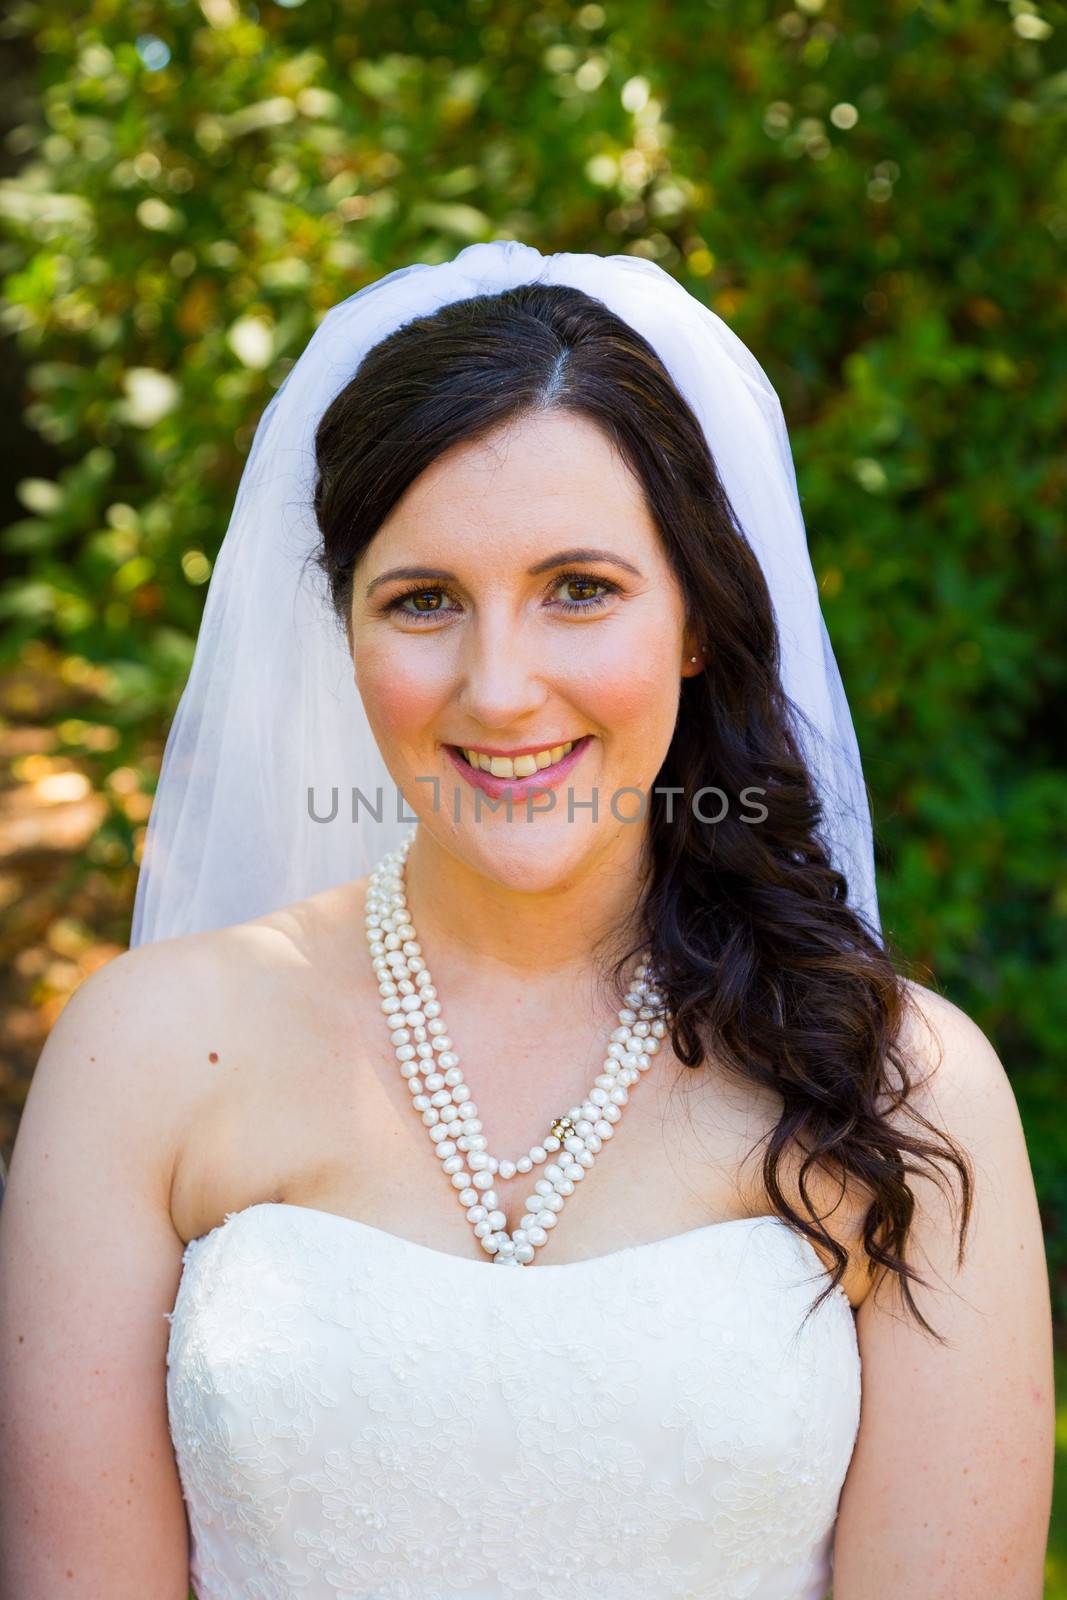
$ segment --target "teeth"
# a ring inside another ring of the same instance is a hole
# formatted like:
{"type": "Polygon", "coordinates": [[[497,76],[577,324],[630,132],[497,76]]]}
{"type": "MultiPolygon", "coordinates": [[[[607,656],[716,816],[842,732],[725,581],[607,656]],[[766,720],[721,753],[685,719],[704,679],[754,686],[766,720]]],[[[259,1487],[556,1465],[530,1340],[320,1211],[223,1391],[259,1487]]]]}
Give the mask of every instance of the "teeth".
{"type": "Polygon", "coordinates": [[[464,748],[463,753],[468,762],[475,767],[502,778],[525,777],[556,763],[573,748],[574,742],[570,741],[539,752],[512,758],[496,756],[490,757],[464,748]]]}

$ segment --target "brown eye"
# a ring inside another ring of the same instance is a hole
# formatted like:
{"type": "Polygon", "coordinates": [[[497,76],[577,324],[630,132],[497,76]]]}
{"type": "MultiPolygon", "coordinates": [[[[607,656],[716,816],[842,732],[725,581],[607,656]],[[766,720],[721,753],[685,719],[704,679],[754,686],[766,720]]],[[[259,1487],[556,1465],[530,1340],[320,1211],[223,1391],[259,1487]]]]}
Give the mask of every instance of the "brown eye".
{"type": "Polygon", "coordinates": [[[592,613],[607,605],[611,597],[618,593],[618,586],[610,581],[587,574],[571,573],[554,580],[555,591],[565,591],[554,603],[556,607],[566,614],[592,613]],[[579,599],[569,597],[569,591],[580,591],[579,599]]]}
{"type": "Polygon", "coordinates": [[[600,586],[592,579],[571,579],[567,581],[567,590],[572,591],[576,589],[588,591],[584,594],[576,596],[571,594],[570,599],[587,600],[593,597],[589,591],[594,591],[600,586]]]}
{"type": "Polygon", "coordinates": [[[385,607],[385,611],[418,620],[431,619],[438,614],[445,615],[448,608],[442,604],[446,591],[440,586],[429,586],[425,588],[409,590],[391,600],[385,607]]]}

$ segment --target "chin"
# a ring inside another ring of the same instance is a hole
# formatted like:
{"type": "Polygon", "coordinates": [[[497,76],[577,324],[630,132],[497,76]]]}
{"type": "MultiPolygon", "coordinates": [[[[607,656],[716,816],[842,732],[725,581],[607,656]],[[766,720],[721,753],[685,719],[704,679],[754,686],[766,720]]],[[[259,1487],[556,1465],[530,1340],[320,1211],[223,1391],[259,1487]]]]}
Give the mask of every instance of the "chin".
{"type": "Polygon", "coordinates": [[[448,830],[448,848],[477,873],[506,889],[536,894],[562,887],[598,859],[607,837],[604,827],[579,814],[573,823],[543,815],[526,822],[524,811],[517,807],[511,822],[502,814],[496,817],[485,816],[477,824],[469,817],[448,830]]]}

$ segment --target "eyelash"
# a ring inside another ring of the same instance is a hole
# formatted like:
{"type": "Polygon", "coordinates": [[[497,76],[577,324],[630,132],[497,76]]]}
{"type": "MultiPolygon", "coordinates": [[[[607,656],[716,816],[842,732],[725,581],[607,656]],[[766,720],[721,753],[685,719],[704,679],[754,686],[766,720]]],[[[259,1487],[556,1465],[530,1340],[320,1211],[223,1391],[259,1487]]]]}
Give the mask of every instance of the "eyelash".
{"type": "MultiPolygon", "coordinates": [[[[569,582],[576,582],[599,586],[609,592],[581,602],[557,601],[557,605],[567,613],[588,613],[599,609],[608,602],[609,598],[621,592],[620,586],[609,580],[572,570],[559,575],[554,581],[552,587],[557,588],[569,582]]],[[[451,594],[445,586],[438,584],[423,584],[414,586],[390,600],[383,609],[387,613],[400,612],[402,603],[413,596],[430,593],[451,594]]],[[[419,625],[424,620],[432,620],[444,613],[438,610],[427,612],[404,611],[400,613],[407,618],[414,618],[419,625]]]]}

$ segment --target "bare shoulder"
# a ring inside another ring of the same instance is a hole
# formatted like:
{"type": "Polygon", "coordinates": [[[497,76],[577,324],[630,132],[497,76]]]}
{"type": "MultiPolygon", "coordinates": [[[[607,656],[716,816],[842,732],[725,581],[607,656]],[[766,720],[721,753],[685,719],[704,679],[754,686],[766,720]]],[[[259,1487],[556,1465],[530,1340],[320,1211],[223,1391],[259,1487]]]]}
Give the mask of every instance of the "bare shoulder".
{"type": "MultiPolygon", "coordinates": [[[[986,1135],[991,1134],[1006,1113],[1017,1119],[1017,1105],[1007,1072],[991,1040],[968,1014],[947,998],[908,979],[903,983],[904,1015],[897,1042],[898,1054],[903,1058],[910,1081],[908,1105],[930,1120],[942,1133],[981,1144],[986,1135]]],[[[890,1082],[894,1087],[899,1081],[891,1071],[890,1082]]]]}
{"type": "Polygon", "coordinates": [[[299,1011],[302,997],[312,1006],[314,989],[335,950],[330,929],[362,890],[362,879],[228,928],[165,939],[124,952],[93,973],[75,992],[54,1024],[34,1075],[38,1102],[51,1093],[54,1082],[75,1073],[84,1084],[85,1103],[107,1124],[113,1139],[134,1138],[150,1151],[168,1190],[183,1142],[221,1083],[220,1067],[247,1072],[267,1060],[262,1044],[277,1016],[299,1011]]]}

